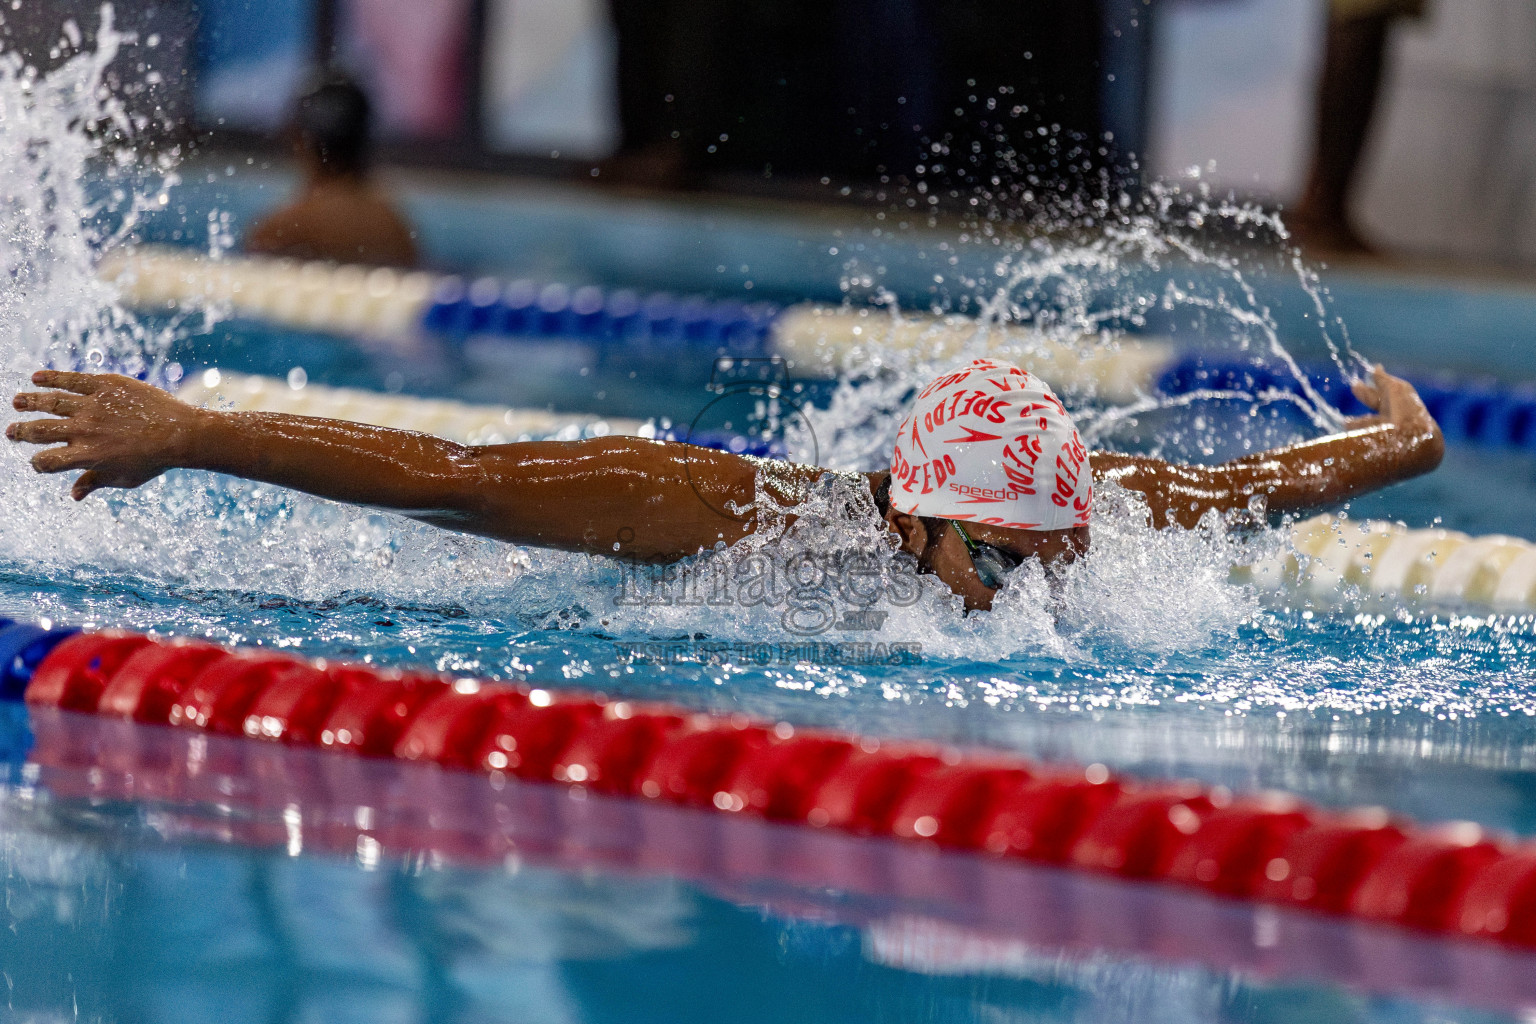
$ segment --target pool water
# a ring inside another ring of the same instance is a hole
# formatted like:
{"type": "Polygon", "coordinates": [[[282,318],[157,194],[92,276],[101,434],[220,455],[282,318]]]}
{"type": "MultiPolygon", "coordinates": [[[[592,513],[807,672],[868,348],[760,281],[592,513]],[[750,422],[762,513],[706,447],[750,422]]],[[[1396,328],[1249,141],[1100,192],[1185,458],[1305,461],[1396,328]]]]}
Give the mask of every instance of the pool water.
{"type": "MultiPolygon", "coordinates": [[[[1278,912],[1155,888],[662,808],[93,719],[0,709],[4,1020],[1481,1021],[1531,1019],[1530,956],[1278,912]]],[[[1282,787],[1324,804],[1379,804],[1427,821],[1470,820],[1518,836],[1536,835],[1536,620],[1358,602],[1348,593],[1309,603],[1271,598],[1228,581],[1233,562],[1272,550],[1280,535],[1151,531],[1126,495],[1105,488],[1096,510],[1093,552],[1055,581],[1022,567],[989,615],[963,616],[952,598],[886,549],[866,496],[829,478],[813,494],[796,525],[754,551],[785,564],[803,552],[824,574],[806,593],[782,580],[773,600],[701,606],[671,599],[673,581],[598,558],[535,552],[274,489],[177,471],[134,492],[66,498],[67,480],[36,478],[16,446],[0,446],[0,617],[131,628],[993,748],[1242,788],[1282,787]],[[872,610],[843,591],[827,551],[876,556],[879,596],[872,610]]],[[[756,297],[940,302],[1092,335],[1100,326],[1170,333],[1251,357],[1284,343],[1309,356],[1353,358],[1308,270],[1239,255],[1191,256],[1201,276],[1167,255],[1185,224],[1115,224],[1114,242],[1011,241],[988,228],[953,246],[938,227],[810,222],[538,194],[499,209],[523,234],[495,233],[479,196],[442,197],[416,211],[466,269],[756,297]]],[[[91,273],[87,202],[73,192],[39,206],[59,229],[0,234],[20,288],[0,305],[0,390],[14,391],[42,357],[98,359],[141,350],[188,365],[282,374],[303,365],[311,381],[584,411],[607,416],[690,417],[706,400],[707,364],[596,359],[561,348],[364,353],[350,343],[242,324],[202,332],[123,314],[91,273]]],[[[1530,536],[1536,467],[1528,457],[1453,451],[1436,474],[1356,503],[1350,514],[1530,536]]],[[[920,359],[804,395],[822,463],[840,470],[874,469],[904,396],[931,369],[920,359]]],[[[1266,403],[1149,409],[1142,419],[1171,457],[1301,437],[1328,414],[1266,403]]],[[[147,239],[232,232],[263,195],[197,178],[174,198],[138,203],[147,239]]],[[[1402,316],[1399,292],[1348,281],[1355,339],[1389,336],[1402,316]]],[[[1471,302],[1503,330],[1461,366],[1494,371],[1534,307],[1506,295],[1471,302]]],[[[82,141],[64,88],[37,132],[82,141]]],[[[9,190],[40,196],[35,167],[0,162],[9,190]]],[[[712,555],[682,571],[734,568],[752,551],[712,555]]]]}
{"type": "MultiPolygon", "coordinates": [[[[626,601],[652,584],[605,560],[518,549],[205,474],[176,472],[136,492],[68,502],[62,481],[35,478],[13,448],[0,451],[0,484],[26,513],[0,522],[0,616],[141,629],[672,702],[857,731],[989,746],[1153,776],[1188,776],[1240,790],[1278,787],[1327,805],[1377,804],[1427,821],[1466,820],[1520,835],[1536,834],[1536,621],[1445,609],[1379,608],[1349,599],[1293,606],[1228,583],[1227,566],[1276,538],[1147,533],[1105,493],[1093,553],[1058,590],[1025,579],[992,615],[964,618],[936,591],[888,605],[882,629],[805,634],[789,627],[784,600],[768,608],[703,609],[626,601]],[[805,642],[914,644],[909,664],[848,664],[799,654],[805,642]]],[[[87,1019],[198,1019],[231,996],[264,1017],[501,1020],[852,1018],[856,1019],[1495,1019],[1525,1003],[1485,999],[1462,982],[1418,990],[1366,970],[1331,974],[1307,962],[1260,970],[1142,940],[1010,933],[964,921],[966,898],[938,908],[880,891],[857,901],[813,882],[780,899],[700,878],[665,858],[642,871],[580,856],[569,840],[513,871],[408,831],[367,858],[345,843],[291,846],[280,817],[265,831],[230,824],[277,813],[242,805],[238,794],[204,802],[153,800],[108,786],[63,787],[16,767],[2,803],[18,1009],[44,1014],[79,1005],[87,1019]]],[[[532,378],[485,371],[503,353],[363,352],[343,340],[237,323],[179,337],[167,358],[277,375],[302,365],[314,382],[387,390],[398,373],[419,393],[683,421],[707,401],[708,366],[593,360],[588,353],[544,345],[536,357],[578,372],[532,378]]],[[[1536,464],[1518,454],[1452,450],[1442,471],[1354,503],[1350,515],[1527,535],[1536,464]]],[[[1309,425],[1290,413],[1255,426],[1244,410],[1223,403],[1156,412],[1161,433],[1193,439],[1302,436],[1309,425]]],[[[834,495],[781,544],[784,552],[873,545],[873,526],[838,520],[834,495]]],[[[829,459],[856,466],[866,450],[846,448],[849,392],[804,395],[829,459]]],[[[355,812],[304,790],[291,801],[301,817],[355,812]]],[[[26,717],[10,717],[0,748],[25,749],[26,717]]],[[[878,400],[851,420],[891,429],[878,400]]],[[[1366,965],[1402,959],[1378,947],[1357,958],[1366,965]]],[[[1166,918],[1184,922],[1193,912],[1176,901],[1166,918]]]]}
{"type": "MultiPolygon", "coordinates": [[[[615,603],[636,585],[622,566],[578,556],[525,551],[204,474],[177,472],[138,491],[73,505],[59,481],[31,478],[10,449],[0,454],[5,487],[29,510],[0,524],[0,615],[155,630],[335,657],[580,688],[867,732],[991,746],[1158,776],[1191,776],[1237,789],[1281,787],[1325,804],[1377,804],[1427,820],[1466,819],[1521,835],[1536,834],[1536,623],[1466,614],[1266,603],[1224,578],[1242,542],[1217,535],[1148,535],[1108,513],[1096,531],[1097,551],[1062,595],[1020,582],[1024,596],[1055,605],[1056,619],[1027,604],[964,619],[933,592],[892,612],[878,638],[921,645],[915,664],[826,665],[757,648],[722,656],[708,642],[803,643],[775,609],[632,608],[615,603]],[[633,653],[636,643],[663,643],[682,659],[661,663],[633,653]]],[[[1481,997],[1463,981],[1417,991],[1367,970],[1330,974],[1312,964],[1230,965],[1147,938],[1015,933],[965,920],[973,899],[917,901],[884,890],[852,895],[814,880],[823,854],[808,853],[812,878],[785,894],[769,879],[720,881],[673,859],[612,863],[566,835],[522,859],[486,858],[407,829],[376,850],[322,839],[294,846],[292,820],[351,819],[360,804],[300,787],[281,809],[237,787],[193,799],[152,799],[112,783],[122,736],[94,747],[95,782],[70,785],[40,746],[29,769],[16,752],[0,807],[9,932],[0,937],[16,1012],[39,1018],[195,1020],[214,1012],[287,1019],[578,1020],[626,1019],[1135,1020],[1502,1020],[1524,1003],[1481,997]]],[[[1518,529],[1518,510],[1476,496],[1508,492],[1531,466],[1515,457],[1453,452],[1443,473],[1360,502],[1353,512],[1478,529],[1518,529]]],[[[868,541],[868,534],[827,520],[790,546],[868,541]]],[[[29,718],[13,713],[0,722],[0,750],[25,751],[29,718]]],[[[1175,933],[1201,910],[1176,901],[1165,913],[1175,933]]],[[[936,877],[963,877],[972,859],[946,857],[936,877]]],[[[1402,959],[1391,946],[1356,955],[1366,965],[1402,959]]],[[[295,757],[335,758],[281,751],[284,775],[303,774],[295,757]]],[[[273,782],[271,762],[230,776],[273,782]]],[[[1344,943],[1368,942],[1374,930],[1342,926],[1344,943]]],[[[866,642],[869,634],[831,631],[815,640],[866,642]]],[[[93,723],[78,719],[62,732],[77,737],[93,723]]],[[[169,742],[138,735],[129,750],[169,742]]]]}
{"type": "Polygon", "coordinates": [[[570,795],[554,786],[493,786],[475,776],[131,726],[66,713],[37,711],[32,765],[14,770],[1,802],[10,927],[0,938],[13,1004],[35,1020],[50,1006],[87,1020],[655,1020],[1222,1020],[1496,1021],[1536,997],[1536,982],[1522,957],[1485,944],[1447,952],[1440,941],[1173,891],[669,807],[570,795]]]}

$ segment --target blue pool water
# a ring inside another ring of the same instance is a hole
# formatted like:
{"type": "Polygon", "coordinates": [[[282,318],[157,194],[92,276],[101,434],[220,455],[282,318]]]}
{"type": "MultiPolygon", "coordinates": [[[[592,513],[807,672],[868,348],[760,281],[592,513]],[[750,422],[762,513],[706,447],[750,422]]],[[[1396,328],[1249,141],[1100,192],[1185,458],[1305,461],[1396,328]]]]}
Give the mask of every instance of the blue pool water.
{"type": "MultiPolygon", "coordinates": [[[[1189,895],[881,844],[798,837],[790,829],[569,797],[565,792],[216,740],[200,747],[178,733],[7,709],[1,719],[0,857],[8,928],[0,930],[7,1014],[18,1020],[409,1020],[1468,1021],[1529,1019],[1531,958],[1334,922],[1305,921],[1189,895]]],[[[1056,589],[1021,577],[991,615],[966,618],[933,589],[891,604],[879,633],[832,627],[819,642],[908,644],[918,655],[893,666],[807,658],[785,606],[709,608],[630,601],[625,568],[601,560],[514,548],[203,474],[176,472],[136,492],[69,503],[63,481],[36,479],[10,445],[0,452],[0,616],[138,629],[645,698],[867,732],[991,746],[1151,775],[1187,775],[1239,789],[1281,787],[1325,804],[1377,804],[1430,821],[1467,820],[1525,837],[1536,833],[1536,621],[1459,612],[1272,600],[1227,582],[1230,562],[1275,538],[1150,533],[1106,494],[1091,554],[1056,589]],[[671,661],[635,655],[635,644],[662,645],[671,661]]],[[[747,214],[587,206],[578,240],[539,246],[584,205],[569,196],[523,226],[540,261],[512,269],[458,255],[475,268],[701,291],[709,274],[783,298],[835,298],[847,262],[824,250],[851,244],[884,260],[891,284],[921,302],[933,265],[925,246],[844,222],[818,230],[747,214]]],[[[702,403],[706,366],[616,361],[537,381],[450,354],[366,357],[337,340],[240,325],[176,340],[173,359],[279,374],[303,365],[313,381],[678,420],[702,403]]],[[[1351,514],[1531,536],[1536,464],[1526,455],[1452,451],[1440,473],[1356,503],[1351,514]]],[[[843,522],[828,491],[779,546],[786,553],[873,544],[873,524],[843,522]]],[[[1506,352],[1530,303],[1495,295],[1467,319],[1508,329],[1455,360],[1461,368],[1513,374],[1506,352]]],[[[1391,331],[1400,294],[1354,280],[1354,339],[1391,331]]],[[[1187,409],[1173,431],[1191,440],[1261,430],[1231,408],[1187,409]]],[[[448,249],[478,206],[472,196],[418,210],[448,249]]],[[[1226,326],[1177,305],[1139,327],[1222,338],[1226,326]]],[[[204,194],[169,205],[183,225],[205,223],[204,194]]],[[[859,469],[871,456],[829,443],[828,461],[859,469]]],[[[1305,424],[1282,416],[1262,423],[1266,443],[1305,424]]],[[[820,414],[829,438],[843,422],[836,406],[820,414]]],[[[1275,329],[1302,333],[1305,317],[1284,315],[1275,329]]],[[[1428,343],[1410,357],[1434,364],[1428,343]]]]}
{"type": "MultiPolygon", "coordinates": [[[[606,563],[519,550],[199,474],[175,473],[140,492],[73,507],[60,488],[7,466],[9,485],[33,510],[0,524],[0,615],[130,627],[633,696],[851,729],[1000,747],[1153,775],[1188,775],[1240,789],[1278,786],[1327,804],[1377,803],[1426,820],[1467,819],[1522,835],[1536,834],[1536,625],[1528,620],[1267,605],[1224,581],[1225,542],[1102,533],[1099,542],[1148,574],[1082,579],[1082,598],[1054,625],[1023,609],[971,621],[931,604],[881,634],[923,645],[916,665],[854,667],[697,656],[663,666],[627,654],[631,642],[798,641],[774,616],[701,618],[695,610],[615,608],[624,572],[606,563]],[[1093,610],[1105,593],[1116,595],[1113,614],[1093,610]]],[[[371,862],[344,838],[292,845],[292,821],[351,820],[362,803],[299,784],[280,809],[235,785],[197,800],[150,798],[100,779],[70,786],[67,771],[32,778],[16,756],[0,804],[0,843],[11,929],[0,940],[18,1014],[108,1020],[198,1020],[236,1005],[249,1019],[532,1020],[1270,1020],[1505,1020],[1514,1006],[1457,977],[1419,992],[1364,968],[1329,975],[1304,958],[1230,966],[1125,928],[1065,939],[965,920],[974,899],[855,893],[811,880],[785,893],[769,880],[700,874],[685,862],[584,856],[591,842],[567,831],[525,860],[475,857],[413,831],[371,862]]],[[[1358,503],[1353,513],[1520,533],[1534,466],[1522,456],[1454,451],[1441,473],[1358,503]]],[[[1399,963],[1404,954],[1338,925],[1360,964],[1399,963]]],[[[368,383],[386,368],[336,354],[334,383],[368,383]]],[[[321,367],[331,346],[295,337],[281,359],[321,367]]],[[[13,713],[0,724],[0,749],[24,750],[28,718],[13,713]]],[[[1162,911],[1175,932],[1203,912],[1181,895],[1162,911]]],[[[652,415],[692,390],[651,389],[652,415]]],[[[963,876],[971,861],[951,856],[937,869],[944,879],[963,876]]],[[[109,763],[122,738],[102,742],[93,765],[109,763]]],[[[270,765],[232,773],[238,779],[272,779],[270,765]]],[[[1312,941],[1293,938],[1277,948],[1294,954],[1312,941]]],[[[1255,924],[1236,925],[1252,949],[1255,924]]]]}
{"type": "MultiPolygon", "coordinates": [[[[1360,936],[1330,921],[1257,919],[1244,907],[1038,871],[989,876],[971,862],[881,848],[860,864],[900,893],[881,896],[756,879],[738,863],[870,852],[862,841],[796,851],[790,829],[687,813],[570,800],[554,789],[471,794],[467,778],[404,779],[388,765],[368,765],[374,777],[347,782],[382,809],[388,787],[407,787],[455,813],[510,809],[512,851],[498,850],[492,869],[439,858],[445,834],[400,864],[310,848],[292,854],[295,838],[314,843],[335,803],[308,800],[265,815],[226,797],[223,813],[14,795],[5,804],[9,929],[0,936],[14,1006],[77,1008],[81,1019],[678,1021],[683,1020],[1228,1020],[1489,1021],[1507,1018],[1496,1009],[1458,1009],[1422,992],[1446,980],[1435,944],[1410,937],[1360,936]],[[1289,974],[1301,965],[1318,970],[1337,978],[1364,978],[1357,962],[1380,962],[1373,976],[1415,990],[1417,998],[1299,982],[1289,974]],[[636,846],[655,851],[662,833],[704,857],[638,866],[628,854],[636,846]],[[1181,955],[1241,964],[1235,971],[1165,963],[1181,955]],[[277,829],[276,847],[252,848],[250,834],[264,823],[277,829]],[[1068,921],[1099,947],[1082,949],[1068,921]],[[1160,955],[1134,952],[1155,936],[1160,955]]],[[[1482,949],[1463,951],[1456,969],[1472,1003],[1493,1004],[1518,989],[1519,960],[1482,949]]],[[[300,752],[264,786],[288,801],[325,758],[300,752]]],[[[39,722],[44,743],[56,728],[89,735],[90,721],[39,722]]],[[[235,748],[216,739],[205,755],[214,763],[235,748]]],[[[65,789],[85,773],[58,771],[51,780],[65,789]]],[[[386,808],[369,825],[381,835],[388,826],[386,808]]]]}
{"type": "Polygon", "coordinates": [[[574,800],[553,787],[489,788],[483,780],[211,738],[193,754],[180,733],[140,731],[127,753],[121,724],[39,713],[34,720],[47,789],[25,773],[3,802],[9,927],[0,937],[13,1006],[78,1012],[80,1019],[677,1021],[727,1019],[1147,1021],[1228,1020],[1495,1021],[1536,991],[1521,959],[1489,946],[1447,951],[1436,940],[1364,931],[1311,915],[1267,915],[1240,904],[860,840],[626,801],[574,800]],[[111,801],[146,764],[183,779],[175,803],[111,801]],[[406,824],[418,843],[408,856],[380,858],[365,836],[394,837],[406,824]],[[82,753],[94,745],[117,753],[106,768],[82,753]],[[1362,982],[1397,994],[1353,991],[1362,982]],[[840,885],[825,887],[830,862],[840,885]]]}

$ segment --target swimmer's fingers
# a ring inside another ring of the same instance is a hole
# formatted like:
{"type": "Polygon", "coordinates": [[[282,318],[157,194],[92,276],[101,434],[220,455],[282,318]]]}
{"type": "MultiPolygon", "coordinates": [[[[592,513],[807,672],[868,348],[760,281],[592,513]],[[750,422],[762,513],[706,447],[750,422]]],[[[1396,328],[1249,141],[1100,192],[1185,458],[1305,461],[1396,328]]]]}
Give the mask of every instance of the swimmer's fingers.
{"type": "Polygon", "coordinates": [[[91,493],[103,486],[107,486],[100,478],[95,470],[87,470],[78,477],[71,488],[71,497],[77,501],[82,500],[91,493]]]}
{"type": "Polygon", "coordinates": [[[65,445],[60,447],[48,448],[33,455],[30,461],[34,470],[40,473],[55,473],[84,468],[91,461],[91,457],[82,449],[76,446],[65,445]]]}
{"type": "Polygon", "coordinates": [[[77,398],[64,392],[20,392],[13,398],[12,407],[19,411],[49,413],[60,416],[71,416],[79,410],[80,404],[77,398]]]}
{"type": "Polygon", "coordinates": [[[69,421],[61,419],[40,419],[14,422],[7,427],[5,436],[14,441],[41,444],[48,444],[71,441],[76,428],[69,421]]]}
{"type": "Polygon", "coordinates": [[[1381,390],[1376,384],[1365,381],[1358,381],[1351,384],[1351,389],[1357,399],[1373,411],[1379,411],[1383,403],[1383,398],[1381,390]]]}
{"type": "Polygon", "coordinates": [[[1351,384],[1351,390],[1360,401],[1374,411],[1383,411],[1383,407],[1388,396],[1388,389],[1396,379],[1387,374],[1381,364],[1377,363],[1370,366],[1370,379],[1357,380],[1351,384]]]}
{"type": "Polygon", "coordinates": [[[1359,417],[1349,421],[1347,425],[1353,428],[1385,423],[1396,425],[1422,437],[1438,437],[1438,427],[1412,383],[1387,373],[1380,364],[1372,367],[1372,381],[1353,384],[1355,395],[1375,411],[1372,415],[1359,417]]]}
{"type": "Polygon", "coordinates": [[[96,393],[113,375],[96,375],[69,371],[49,370],[39,370],[32,375],[32,382],[40,386],[54,388],[82,395],[90,395],[96,393]]]}
{"type": "Polygon", "coordinates": [[[1373,375],[1373,384],[1382,401],[1380,410],[1389,419],[1395,422],[1404,422],[1430,418],[1419,393],[1410,382],[1387,373],[1382,366],[1376,365],[1373,375]]]}

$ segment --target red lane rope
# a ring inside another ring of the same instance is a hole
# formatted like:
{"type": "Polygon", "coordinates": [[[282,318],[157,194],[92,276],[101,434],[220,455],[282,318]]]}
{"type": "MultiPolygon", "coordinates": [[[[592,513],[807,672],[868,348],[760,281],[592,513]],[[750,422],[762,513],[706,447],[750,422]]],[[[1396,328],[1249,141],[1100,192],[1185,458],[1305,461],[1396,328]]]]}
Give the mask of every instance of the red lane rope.
{"type": "Polygon", "coordinates": [[[1323,811],[1279,793],[1240,798],[1194,784],[1115,779],[1104,769],[1037,764],[1003,752],[968,753],[912,742],[893,742],[600,696],[303,660],[279,654],[106,632],[78,634],[59,644],[36,666],[26,702],[155,724],[481,772],[801,824],[1199,888],[1206,892],[1536,948],[1536,846],[1497,842],[1472,826],[1422,827],[1373,810],[1323,811]]]}

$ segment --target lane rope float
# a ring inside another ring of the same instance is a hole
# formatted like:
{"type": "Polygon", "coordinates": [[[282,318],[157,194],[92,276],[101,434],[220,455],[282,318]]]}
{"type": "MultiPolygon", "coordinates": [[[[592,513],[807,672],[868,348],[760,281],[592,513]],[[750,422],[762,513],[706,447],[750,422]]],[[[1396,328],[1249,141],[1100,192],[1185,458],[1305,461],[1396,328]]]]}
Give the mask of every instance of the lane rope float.
{"type": "MultiPolygon", "coordinates": [[[[520,341],[572,341],[666,355],[684,348],[737,356],[782,356],[793,376],[822,377],[893,354],[920,351],[927,360],[942,360],[947,354],[988,355],[1023,362],[1065,394],[1123,405],[1149,395],[1179,396],[1208,391],[1300,393],[1303,389],[1288,367],[1181,349],[1167,340],[1130,335],[1060,340],[1025,325],[988,324],[963,316],[934,316],[810,303],[787,306],[520,280],[474,279],[337,264],[242,256],[213,259],[181,248],[149,247],[108,254],[98,272],[117,287],[125,304],[153,311],[208,305],[275,324],[409,346],[423,333],[460,343],[472,336],[520,341]]],[[[1514,386],[1488,381],[1411,376],[1450,442],[1536,452],[1536,385],[1514,386]]],[[[1310,387],[1346,414],[1362,411],[1336,367],[1322,364],[1302,366],[1310,387]]]]}
{"type": "Polygon", "coordinates": [[[909,740],[893,741],[575,692],[296,658],[285,654],[113,631],[92,632],[6,623],[0,637],[0,692],[38,706],[363,756],[382,757],[726,813],[1199,889],[1213,894],[1536,949],[1536,846],[1501,840],[1468,823],[1423,828],[1376,809],[1325,812],[1284,793],[1233,794],[1192,783],[1117,778],[1102,766],[1043,765],[1003,751],[960,751],[909,740]]]}
{"type": "Polygon", "coordinates": [[[546,410],[475,404],[305,383],[297,386],[276,378],[234,373],[215,368],[193,372],[169,388],[182,400],[201,407],[245,411],[271,412],[339,419],[425,433],[466,444],[483,445],[532,440],[572,440],[608,436],[626,436],[688,442],[695,445],[760,456],[781,456],[783,447],[773,439],[666,426],[630,418],[551,413],[546,410]]]}
{"type": "Polygon", "coordinates": [[[423,312],[432,298],[439,277],[425,272],[404,273],[390,269],[252,257],[229,257],[217,259],[171,247],[144,247],[106,254],[98,268],[99,276],[115,285],[123,302],[136,308],[161,312],[188,306],[213,306],[287,326],[383,339],[408,339],[419,330],[423,312]]]}
{"type": "Polygon", "coordinates": [[[571,440],[609,435],[652,436],[657,432],[642,420],[555,414],[536,409],[522,409],[325,386],[306,382],[298,388],[281,379],[210,369],[190,373],[173,389],[177,397],[193,405],[247,411],[272,412],[350,420],[373,425],[428,433],[465,444],[496,444],[532,439],[571,440]]]}
{"type": "Polygon", "coordinates": [[[1125,884],[1113,875],[1064,871],[1020,858],[945,855],[929,843],[873,842],[848,831],[783,825],[754,815],[704,813],[666,800],[592,799],[581,789],[551,785],[511,785],[470,772],[436,771],[395,759],[337,757],[313,748],[153,727],[105,715],[87,716],[33,705],[26,717],[34,742],[8,755],[17,787],[40,787],[58,801],[152,805],[158,834],[173,845],[184,838],[341,859],[370,872],[384,865],[433,864],[516,872],[532,866],[682,881],[724,900],[796,920],[858,928],[879,963],[944,974],[988,972],[1039,962],[1041,955],[1116,955],[1237,973],[1298,977],[1359,991],[1509,1012],[1536,1005],[1536,953],[1504,942],[1457,942],[1449,962],[1445,939],[1386,927],[1357,927],[1347,918],[1216,896],[1186,886],[1125,884]],[[216,811],[215,833],[210,837],[208,809],[216,811]]]}
{"type": "Polygon", "coordinates": [[[1142,395],[1174,355],[1168,344],[1127,338],[1111,349],[1053,342],[1037,331],[1013,326],[986,327],[966,318],[898,317],[886,311],[807,304],[789,307],[710,298],[485,277],[469,281],[459,277],[260,257],[228,256],[215,260],[184,250],[154,247],[112,254],[102,261],[99,274],[116,285],[125,304],[150,310],[206,305],[275,324],[406,344],[422,332],[459,343],[472,336],[528,341],[565,340],[660,353],[686,348],[737,356],[781,355],[795,376],[831,376],[861,349],[921,349],[932,358],[963,350],[1029,360],[1060,392],[1092,394],[1119,403],[1142,395]]]}
{"type": "Polygon", "coordinates": [[[1256,563],[1234,567],[1233,579],[1274,591],[1286,590],[1330,604],[1355,594],[1411,607],[1488,610],[1499,614],[1526,615],[1536,611],[1536,543],[1519,538],[1501,535],[1474,536],[1443,529],[1411,529],[1398,524],[1371,520],[1355,521],[1323,514],[1292,526],[1288,544],[1256,563]]]}

